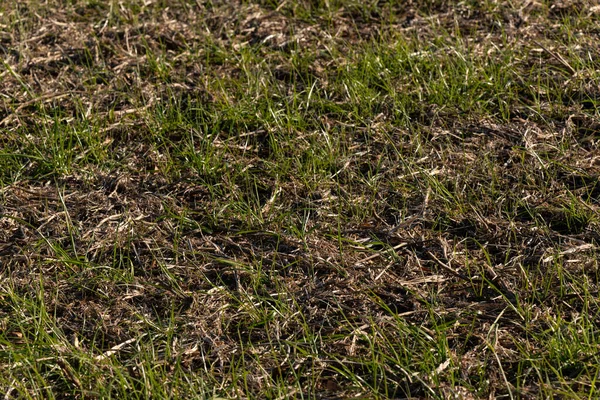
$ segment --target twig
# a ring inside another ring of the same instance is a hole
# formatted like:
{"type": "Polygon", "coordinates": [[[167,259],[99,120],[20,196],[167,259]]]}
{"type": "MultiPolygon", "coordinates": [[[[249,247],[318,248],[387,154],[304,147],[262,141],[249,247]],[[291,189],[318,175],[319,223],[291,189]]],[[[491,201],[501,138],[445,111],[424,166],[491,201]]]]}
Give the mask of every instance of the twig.
{"type": "Polygon", "coordinates": [[[99,355],[93,358],[97,361],[101,361],[104,360],[109,357],[110,357],[118,352],[126,346],[140,339],[146,335],[147,334],[143,334],[138,338],[132,338],[120,344],[114,346],[109,350],[100,355],[99,355]]]}
{"type": "Polygon", "coordinates": [[[543,45],[539,42],[536,41],[535,44],[539,46],[545,51],[558,61],[570,71],[572,75],[576,75],[576,70],[558,53],[556,53],[550,50],[543,45]]]}
{"type": "Polygon", "coordinates": [[[384,251],[379,252],[365,258],[361,260],[354,265],[357,265],[362,264],[366,262],[385,255],[408,245],[408,243],[404,242],[384,251]]]}

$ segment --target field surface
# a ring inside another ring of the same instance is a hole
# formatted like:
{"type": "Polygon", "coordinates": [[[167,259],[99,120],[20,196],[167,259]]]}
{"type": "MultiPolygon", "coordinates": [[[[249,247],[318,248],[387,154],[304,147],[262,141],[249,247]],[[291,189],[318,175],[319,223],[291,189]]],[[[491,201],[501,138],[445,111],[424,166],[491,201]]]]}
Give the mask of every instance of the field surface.
{"type": "Polygon", "coordinates": [[[253,1],[155,0],[25,0],[0,2],[0,395],[5,398],[342,399],[348,398],[575,399],[600,398],[599,218],[600,202],[600,5],[584,1],[444,1],[272,0],[253,1]]]}

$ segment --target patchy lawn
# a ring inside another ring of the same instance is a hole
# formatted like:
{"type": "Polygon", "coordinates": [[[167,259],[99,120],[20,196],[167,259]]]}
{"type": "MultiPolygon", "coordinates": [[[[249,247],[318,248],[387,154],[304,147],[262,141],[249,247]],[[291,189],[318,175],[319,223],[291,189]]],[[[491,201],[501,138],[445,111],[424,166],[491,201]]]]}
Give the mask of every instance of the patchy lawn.
{"type": "Polygon", "coordinates": [[[593,2],[426,2],[137,0],[27,0],[0,4],[0,101],[0,387],[6,398],[569,398],[596,398],[600,359],[598,265],[600,190],[600,61],[600,7],[593,2]]]}

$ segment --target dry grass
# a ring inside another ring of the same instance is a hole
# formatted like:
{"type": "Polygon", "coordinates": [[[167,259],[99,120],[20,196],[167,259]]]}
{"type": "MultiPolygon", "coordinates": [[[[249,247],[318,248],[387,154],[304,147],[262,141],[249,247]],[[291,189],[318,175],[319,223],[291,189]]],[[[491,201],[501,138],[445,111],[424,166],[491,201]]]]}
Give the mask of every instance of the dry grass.
{"type": "Polygon", "coordinates": [[[46,0],[0,5],[1,102],[0,115],[0,387],[6,398],[186,398],[502,398],[595,398],[600,354],[598,292],[599,126],[598,6],[589,2],[460,2],[360,2],[350,1],[251,2],[46,0]]]}

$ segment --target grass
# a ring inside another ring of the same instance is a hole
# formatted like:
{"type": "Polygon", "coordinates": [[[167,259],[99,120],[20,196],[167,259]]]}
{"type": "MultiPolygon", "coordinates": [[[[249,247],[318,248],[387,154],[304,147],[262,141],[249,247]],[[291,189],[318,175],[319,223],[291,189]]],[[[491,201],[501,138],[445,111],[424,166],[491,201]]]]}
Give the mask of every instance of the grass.
{"type": "Polygon", "coordinates": [[[0,387],[6,398],[549,398],[595,398],[598,394],[598,271],[599,149],[597,8],[590,3],[514,2],[373,2],[365,5],[351,0],[306,2],[242,1],[50,1],[0,5],[1,98],[0,129],[0,387]]]}

